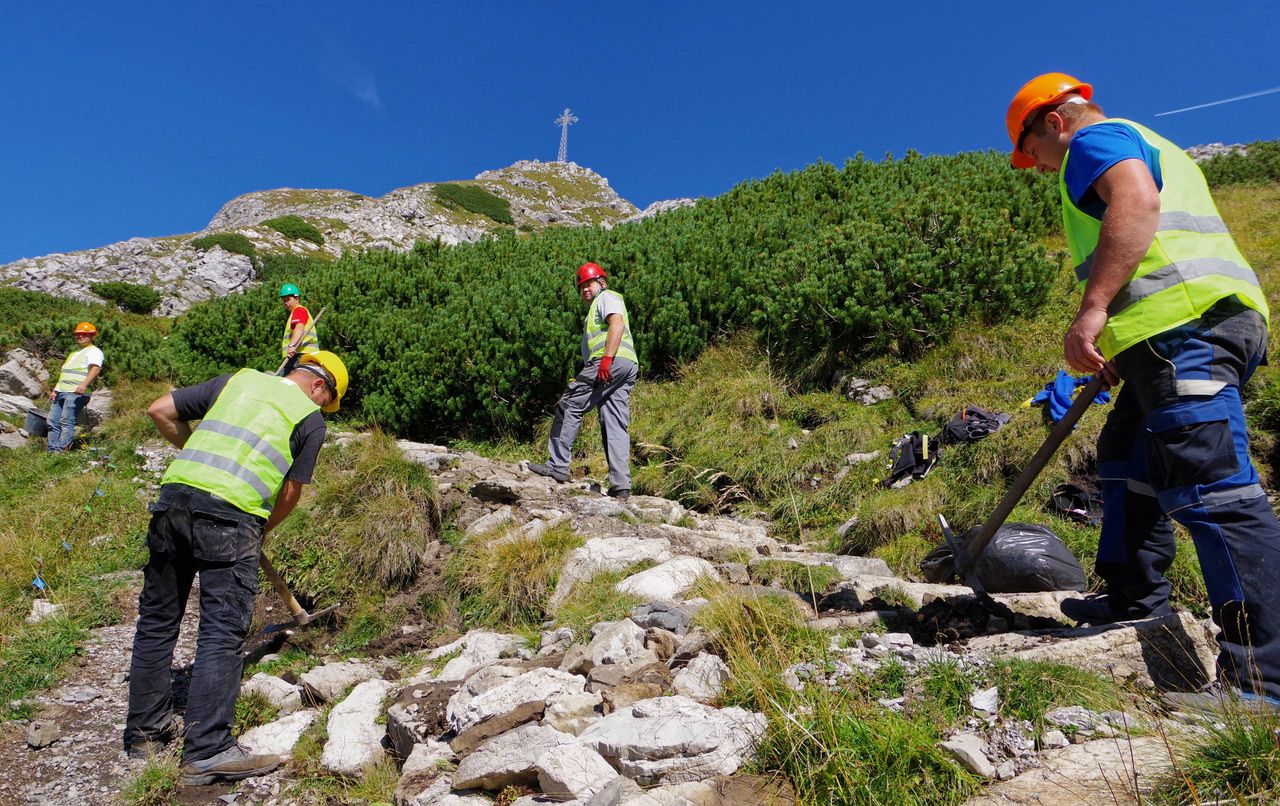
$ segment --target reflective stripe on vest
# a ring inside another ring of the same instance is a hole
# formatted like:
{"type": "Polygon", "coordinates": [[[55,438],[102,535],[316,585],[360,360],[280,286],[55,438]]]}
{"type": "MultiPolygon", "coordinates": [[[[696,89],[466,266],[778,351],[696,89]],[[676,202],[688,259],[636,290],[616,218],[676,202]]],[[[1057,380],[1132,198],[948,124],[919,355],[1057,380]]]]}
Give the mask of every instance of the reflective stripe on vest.
{"type": "MultiPolygon", "coordinates": [[[[1107,119],[1133,127],[1159,155],[1163,186],[1160,192],[1161,210],[1153,242],[1128,282],[1110,302],[1108,320],[1097,345],[1107,360],[1137,343],[1201,316],[1220,299],[1234,294],[1269,320],[1269,309],[1256,276],[1234,242],[1218,212],[1199,167],[1181,148],[1137,123],[1120,119],[1107,119]]],[[[1080,284],[1086,283],[1092,271],[1102,221],[1083,212],[1072,201],[1063,178],[1070,153],[1068,149],[1059,177],[1064,226],[1080,284]]]]}
{"type": "Polygon", "coordinates": [[[269,516],[276,496],[292,463],[290,440],[295,426],[319,408],[295,383],[283,378],[244,368],[231,378],[165,474],[162,483],[181,483],[213,494],[247,513],[265,518],[269,516]]]}
{"type": "MultiPolygon", "coordinates": [[[[301,354],[318,352],[320,348],[315,328],[308,313],[308,321],[304,326],[304,333],[301,341],[298,346],[297,352],[301,354]]],[[[282,358],[288,358],[288,349],[293,337],[291,322],[287,319],[282,343],[282,358]]]]}
{"type": "Polygon", "coordinates": [[[58,381],[54,388],[56,392],[74,392],[79,385],[87,378],[90,368],[87,360],[89,347],[84,347],[70,354],[65,361],[59,375],[58,381]]]}
{"type": "Polygon", "coordinates": [[[604,356],[608,333],[608,324],[597,321],[597,307],[606,294],[615,297],[622,308],[623,334],[615,356],[639,364],[629,324],[629,318],[622,295],[607,289],[596,296],[591,305],[585,320],[584,333],[588,363],[604,356]]]}

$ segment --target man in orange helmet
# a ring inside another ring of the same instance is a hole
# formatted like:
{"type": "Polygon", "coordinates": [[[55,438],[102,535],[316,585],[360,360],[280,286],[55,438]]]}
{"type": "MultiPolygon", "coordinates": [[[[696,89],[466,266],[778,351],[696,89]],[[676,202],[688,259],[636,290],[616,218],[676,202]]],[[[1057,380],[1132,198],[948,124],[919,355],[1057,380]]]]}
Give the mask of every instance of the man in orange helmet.
{"type": "Polygon", "coordinates": [[[90,390],[100,374],[104,360],[103,351],[92,343],[98,332],[93,322],[83,321],[72,330],[78,348],[69,354],[65,360],[54,389],[49,392],[49,398],[52,402],[49,418],[49,428],[47,438],[47,451],[57,453],[65,452],[74,440],[79,413],[89,402],[91,394],[90,390]]]}
{"type": "MultiPolygon", "coordinates": [[[[1005,116],[1015,167],[1058,173],[1065,232],[1084,296],[1063,341],[1066,363],[1080,372],[1102,373],[1108,383],[1126,382],[1098,440],[1098,464],[1105,505],[1096,568],[1107,587],[1104,596],[1064,601],[1063,612],[1083,622],[1098,623],[1168,614],[1171,585],[1165,575],[1174,557],[1175,541],[1170,518],[1185,526],[1195,544],[1220,637],[1219,672],[1229,691],[1262,707],[1280,706],[1280,527],[1250,460],[1240,390],[1266,355],[1269,310],[1257,278],[1222,221],[1198,166],[1183,150],[1137,122],[1107,117],[1093,101],[1093,86],[1061,73],[1048,73],[1030,81],[1017,92],[1005,116]]],[[[1217,693],[1170,694],[1175,705],[1198,708],[1221,704],[1217,693]]]]}
{"type": "Polygon", "coordinates": [[[629,394],[637,379],[639,367],[627,311],[622,295],[607,289],[607,276],[598,264],[587,262],[577,270],[577,286],[582,299],[590,305],[582,338],[583,367],[558,402],[548,443],[549,462],[528,464],[529,471],[563,482],[567,481],[572,448],[585,414],[593,408],[598,409],[609,472],[609,495],[624,500],[630,496],[629,394]]]}

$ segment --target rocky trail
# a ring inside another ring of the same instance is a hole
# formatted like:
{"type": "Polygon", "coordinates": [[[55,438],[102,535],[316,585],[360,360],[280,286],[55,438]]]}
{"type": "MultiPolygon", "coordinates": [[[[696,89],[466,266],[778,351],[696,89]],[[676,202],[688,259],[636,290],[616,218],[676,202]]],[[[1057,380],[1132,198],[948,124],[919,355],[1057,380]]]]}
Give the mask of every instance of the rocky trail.
{"type": "MultiPolygon", "coordinates": [[[[879,559],[828,554],[776,541],[762,521],[697,514],[672,501],[639,495],[624,503],[604,496],[587,480],[558,485],[519,467],[438,446],[400,441],[403,455],[433,472],[444,507],[464,533],[536,538],[565,522],[586,539],[564,561],[551,609],[594,575],[649,566],[618,581],[616,588],[643,601],[625,620],[595,624],[588,635],[548,628],[532,645],[522,636],[476,630],[444,645],[418,649],[420,671],[402,677],[404,642],[390,642],[383,657],[334,657],[296,677],[255,674],[242,690],[261,692],[280,711],[278,720],[246,732],[240,741],[256,751],[288,754],[315,720],[325,719],[327,737],[320,763],[331,775],[352,775],[388,757],[401,766],[396,806],[484,806],[505,789],[504,806],[558,802],[589,806],[643,806],[792,803],[795,797],[784,780],[744,774],[767,724],[763,715],[716,704],[731,672],[693,616],[706,602],[693,593],[701,578],[712,577],[751,595],[787,595],[809,624],[831,635],[827,664],[798,664],[786,671],[787,686],[833,686],[895,658],[912,670],[941,658],[980,666],[996,655],[1063,662],[1132,683],[1191,689],[1211,678],[1215,651],[1208,625],[1187,614],[1105,628],[1072,629],[1057,608],[1065,593],[1000,595],[1001,613],[981,608],[969,588],[901,580],[879,559]],[[808,597],[751,582],[753,564],[782,561],[833,568],[840,579],[821,596],[808,597]]],[[[1137,803],[1171,764],[1163,735],[1195,728],[1151,713],[1095,713],[1079,707],[1051,710],[1038,741],[1030,724],[998,716],[1001,691],[973,691],[971,718],[943,744],[956,761],[991,782],[974,804],[1137,803]]],[[[67,681],[40,696],[37,723],[57,725],[45,747],[35,724],[7,724],[0,749],[0,802],[18,804],[111,803],[132,772],[120,748],[133,622],[132,617],[94,633],[67,681]]],[[[183,790],[183,803],[333,803],[293,789],[288,765],[270,776],[223,787],[183,790]]],[[[192,658],[195,615],[188,613],[176,666],[192,658]]],[[[403,624],[399,636],[418,635],[420,626],[403,624]]],[[[902,710],[902,698],[880,702],[882,708],[902,710]]]]}

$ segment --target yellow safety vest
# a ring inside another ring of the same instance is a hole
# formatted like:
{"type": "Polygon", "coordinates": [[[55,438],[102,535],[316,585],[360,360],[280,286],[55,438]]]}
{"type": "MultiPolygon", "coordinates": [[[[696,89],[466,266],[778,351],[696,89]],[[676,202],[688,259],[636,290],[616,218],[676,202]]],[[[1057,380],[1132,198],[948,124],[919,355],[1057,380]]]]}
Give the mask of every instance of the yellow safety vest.
{"type": "Polygon", "coordinates": [[[247,513],[265,518],[269,516],[276,497],[293,460],[289,441],[295,426],[319,408],[296,384],[288,379],[244,368],[231,378],[164,475],[162,483],[180,483],[211,493],[247,513]]]}
{"type": "Polygon", "coordinates": [[[90,347],[86,347],[75,351],[68,356],[60,372],[59,378],[55,388],[55,392],[74,392],[79,385],[84,382],[88,375],[90,368],[87,360],[90,347]]]}
{"type": "MultiPolygon", "coordinates": [[[[309,321],[304,327],[304,333],[297,350],[298,354],[314,353],[320,350],[313,318],[309,317],[309,321]]],[[[288,358],[288,349],[293,337],[290,320],[286,319],[284,334],[282,341],[282,358],[288,358]]]]}
{"type": "Polygon", "coordinates": [[[608,332],[608,323],[598,321],[597,312],[598,305],[605,295],[615,296],[622,308],[622,316],[624,328],[622,339],[614,357],[626,359],[638,365],[638,360],[629,323],[629,318],[622,295],[607,289],[596,296],[589,309],[584,326],[584,337],[586,345],[587,363],[594,361],[604,355],[608,332]]]}
{"type": "MultiPolygon", "coordinates": [[[[1152,244],[1130,278],[1108,305],[1109,317],[1097,345],[1108,360],[1129,347],[1199,317],[1219,300],[1234,294],[1269,320],[1269,310],[1257,277],[1231,237],[1217,209],[1199,167],[1182,149],[1136,122],[1115,118],[1107,120],[1132,126],[1159,155],[1163,183],[1159,222],[1152,244]]],[[[1072,202],[1063,176],[1070,157],[1069,149],[1059,175],[1065,233],[1082,288],[1090,276],[1102,221],[1087,214],[1072,202]]]]}

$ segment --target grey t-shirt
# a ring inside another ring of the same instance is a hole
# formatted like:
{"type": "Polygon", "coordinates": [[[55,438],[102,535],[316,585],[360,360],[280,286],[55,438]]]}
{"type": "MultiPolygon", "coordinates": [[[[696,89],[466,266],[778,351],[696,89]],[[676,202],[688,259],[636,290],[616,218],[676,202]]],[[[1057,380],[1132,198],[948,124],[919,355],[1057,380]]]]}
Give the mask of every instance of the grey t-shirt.
{"type": "MultiPolygon", "coordinates": [[[[607,327],[607,317],[613,313],[624,317],[625,309],[622,297],[615,292],[605,290],[600,295],[594,309],[597,327],[607,327]]],[[[581,342],[582,358],[584,365],[591,363],[590,353],[586,331],[585,327],[581,342]]]]}
{"type": "MultiPolygon", "coordinates": [[[[290,437],[290,449],[293,459],[286,479],[306,484],[311,482],[315,464],[326,434],[326,425],[322,414],[318,409],[295,426],[290,437]]],[[[175,390],[172,394],[178,415],[183,420],[198,420],[205,416],[231,377],[231,373],[191,386],[175,390]]]]}

